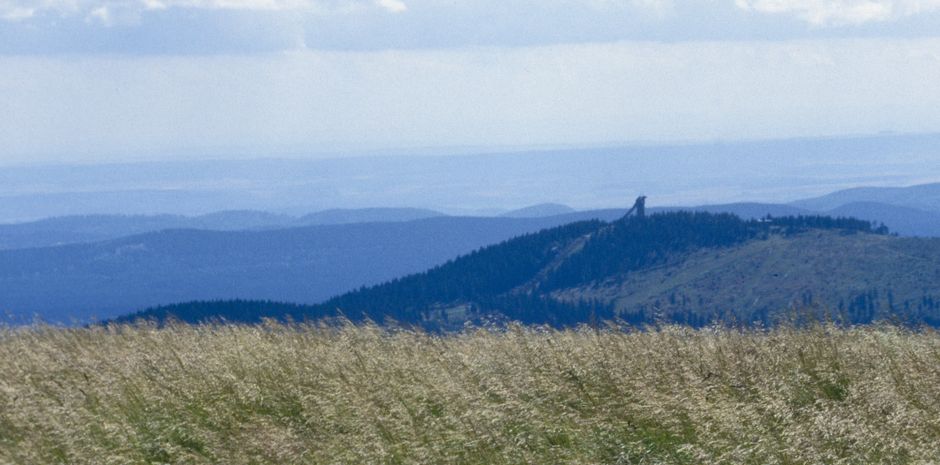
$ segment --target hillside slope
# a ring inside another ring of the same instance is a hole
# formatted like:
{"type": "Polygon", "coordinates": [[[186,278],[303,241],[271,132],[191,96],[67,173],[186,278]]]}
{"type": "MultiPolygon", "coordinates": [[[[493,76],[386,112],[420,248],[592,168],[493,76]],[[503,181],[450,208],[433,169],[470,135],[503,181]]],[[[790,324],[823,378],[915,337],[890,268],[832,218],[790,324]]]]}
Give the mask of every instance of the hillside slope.
{"type": "Polygon", "coordinates": [[[877,203],[910,208],[934,212],[940,212],[940,183],[933,183],[902,187],[862,187],[843,190],[819,197],[797,201],[790,204],[797,207],[817,211],[833,210],[847,204],[858,203],[877,203]]]}
{"type": "Polygon", "coordinates": [[[907,238],[902,239],[884,235],[862,234],[846,235],[838,231],[813,230],[791,236],[774,235],[765,240],[753,240],[736,247],[702,250],[635,273],[555,291],[552,297],[572,301],[591,299],[612,304],[627,317],[659,318],[700,323],[719,315],[731,313],[746,320],[769,322],[774,314],[786,309],[816,308],[850,318],[853,322],[866,323],[878,318],[934,315],[940,306],[940,240],[907,238]]]}
{"type": "Polygon", "coordinates": [[[850,217],[888,226],[891,231],[901,236],[914,237],[940,237],[940,212],[874,202],[852,202],[830,209],[816,211],[789,205],[750,203],[741,203],[699,206],[695,207],[668,207],[651,209],[652,212],[697,211],[715,213],[731,213],[746,219],[760,218],[770,215],[775,217],[792,216],[822,215],[833,217],[850,217]]]}
{"type": "Polygon", "coordinates": [[[53,322],[86,321],[91,317],[108,318],[127,312],[177,302],[218,299],[250,299],[316,303],[364,285],[372,285],[429,268],[468,252],[509,238],[570,222],[571,216],[534,219],[441,217],[400,223],[366,223],[271,230],[230,232],[191,230],[169,230],[96,243],[0,251],[0,315],[10,315],[15,320],[30,320],[34,314],[53,322]]]}
{"type": "Polygon", "coordinates": [[[847,216],[885,224],[894,232],[902,236],[921,237],[940,237],[940,211],[926,211],[907,207],[871,202],[857,202],[844,205],[829,211],[828,215],[839,216],[847,216]]]}
{"type": "Polygon", "coordinates": [[[653,215],[644,220],[592,221],[579,222],[528,235],[477,251],[427,271],[336,297],[320,305],[299,307],[268,303],[203,302],[155,309],[136,316],[161,319],[171,314],[188,321],[217,317],[238,321],[256,321],[262,317],[309,319],[342,316],[355,320],[395,321],[433,328],[456,328],[466,323],[505,320],[562,326],[616,318],[635,323],[670,321],[700,325],[719,319],[771,323],[791,309],[827,310],[858,322],[887,318],[940,323],[940,239],[900,239],[872,229],[871,224],[857,220],[811,217],[745,221],[731,215],[682,212],[653,215]]]}

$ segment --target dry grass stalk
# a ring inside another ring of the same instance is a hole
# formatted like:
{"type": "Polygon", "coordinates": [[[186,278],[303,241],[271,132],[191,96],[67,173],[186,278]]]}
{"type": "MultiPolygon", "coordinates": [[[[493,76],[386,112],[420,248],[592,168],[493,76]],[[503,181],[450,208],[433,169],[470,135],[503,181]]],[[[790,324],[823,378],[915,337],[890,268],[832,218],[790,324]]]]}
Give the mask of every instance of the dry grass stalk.
{"type": "Polygon", "coordinates": [[[0,330],[0,464],[122,464],[155,463],[191,464],[506,463],[722,463],[787,464],[932,463],[940,457],[940,337],[932,331],[909,331],[891,327],[782,329],[760,332],[666,327],[650,332],[554,331],[513,327],[505,331],[480,330],[447,337],[367,327],[266,326],[194,326],[61,329],[42,327],[0,330]]]}

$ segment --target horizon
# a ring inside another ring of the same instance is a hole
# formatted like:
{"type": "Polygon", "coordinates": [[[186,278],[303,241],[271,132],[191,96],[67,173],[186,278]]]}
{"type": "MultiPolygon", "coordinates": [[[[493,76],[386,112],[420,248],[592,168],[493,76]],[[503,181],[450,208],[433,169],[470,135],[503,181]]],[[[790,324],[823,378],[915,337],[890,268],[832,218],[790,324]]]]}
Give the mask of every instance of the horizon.
{"type": "Polygon", "coordinates": [[[511,151],[455,149],[443,154],[430,148],[415,155],[396,151],[316,158],[302,156],[163,159],[144,161],[95,161],[9,165],[0,171],[0,222],[22,222],[53,216],[93,214],[177,214],[190,216],[228,210],[254,210],[298,214],[337,208],[404,207],[425,208],[452,214],[491,214],[542,203],[561,203],[579,210],[618,207],[642,192],[651,197],[651,206],[693,206],[749,202],[781,204],[855,187],[902,187],[940,182],[940,133],[788,138],[673,144],[596,145],[584,148],[540,148],[518,147],[511,151]]]}
{"type": "MultiPolygon", "coordinates": [[[[10,162],[0,159],[0,168],[39,168],[48,167],[171,164],[213,162],[290,161],[330,162],[348,159],[393,158],[431,158],[517,155],[528,153],[552,153],[582,150],[674,148],[791,142],[816,142],[876,139],[940,137],[940,130],[904,132],[884,131],[865,133],[829,134],[785,137],[763,137],[730,139],[646,140],[600,141],[593,143],[568,143],[560,144],[459,146],[455,145],[402,147],[339,151],[273,151],[266,153],[231,151],[221,149],[214,153],[199,153],[195,150],[158,154],[139,154],[115,160],[75,159],[62,160],[42,158],[35,160],[23,160],[10,162]]],[[[50,158],[56,155],[47,154],[50,158]]]]}

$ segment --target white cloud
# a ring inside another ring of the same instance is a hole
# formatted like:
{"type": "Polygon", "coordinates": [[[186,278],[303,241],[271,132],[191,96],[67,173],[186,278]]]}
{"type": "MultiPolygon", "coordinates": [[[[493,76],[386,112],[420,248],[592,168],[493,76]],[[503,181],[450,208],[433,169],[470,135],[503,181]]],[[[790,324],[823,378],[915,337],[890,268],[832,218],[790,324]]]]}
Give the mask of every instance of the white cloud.
{"type": "Polygon", "coordinates": [[[110,10],[106,7],[102,6],[94,9],[88,14],[88,19],[96,20],[106,25],[111,25],[112,21],[110,10]]]}
{"type": "Polygon", "coordinates": [[[35,8],[20,7],[13,5],[8,8],[0,9],[0,17],[9,21],[18,21],[33,17],[35,14],[35,8]]]}
{"type": "Polygon", "coordinates": [[[585,4],[598,9],[603,9],[629,7],[661,11],[671,9],[674,4],[674,0],[571,0],[566,3],[575,4],[585,4]]]}
{"type": "Polygon", "coordinates": [[[735,0],[735,4],[741,9],[768,14],[788,14],[817,26],[852,25],[891,20],[940,10],[940,0],[735,0]]]}
{"type": "Polygon", "coordinates": [[[393,13],[398,13],[403,12],[407,10],[407,5],[400,0],[377,0],[377,4],[381,7],[393,13]]]}
{"type": "Polygon", "coordinates": [[[395,13],[406,11],[407,5],[401,0],[0,0],[0,18],[10,21],[24,20],[42,14],[50,14],[63,17],[74,16],[84,17],[88,20],[108,25],[138,18],[142,12],[174,8],[213,10],[296,11],[320,13],[361,11],[371,9],[377,9],[395,13]]]}
{"type": "MultiPolygon", "coordinates": [[[[63,16],[77,16],[107,24],[115,21],[115,12],[136,12],[137,16],[145,12],[176,8],[208,10],[301,11],[319,13],[353,13],[375,10],[393,13],[401,13],[409,10],[411,0],[0,0],[0,19],[20,20],[44,14],[63,16]]],[[[443,5],[436,0],[415,0],[423,9],[439,11],[443,8],[461,12],[466,10],[513,12],[520,15],[531,14],[533,7],[548,6],[557,11],[587,9],[603,12],[628,10],[646,12],[661,15],[674,11],[676,0],[514,0],[506,4],[501,0],[464,0],[451,6],[443,5]]]]}
{"type": "Polygon", "coordinates": [[[912,16],[940,12],[940,0],[509,0],[463,0],[453,3],[436,0],[0,0],[0,20],[22,21],[42,15],[73,16],[106,24],[137,18],[146,12],[173,8],[207,10],[285,11],[294,12],[311,12],[319,14],[343,14],[373,11],[400,13],[410,10],[436,13],[476,11],[499,16],[508,14],[520,18],[540,13],[559,14],[588,10],[601,15],[629,12],[658,17],[671,17],[677,14],[700,15],[703,11],[714,10],[716,19],[724,12],[740,9],[760,14],[789,15],[817,26],[854,25],[895,20],[912,16]]]}

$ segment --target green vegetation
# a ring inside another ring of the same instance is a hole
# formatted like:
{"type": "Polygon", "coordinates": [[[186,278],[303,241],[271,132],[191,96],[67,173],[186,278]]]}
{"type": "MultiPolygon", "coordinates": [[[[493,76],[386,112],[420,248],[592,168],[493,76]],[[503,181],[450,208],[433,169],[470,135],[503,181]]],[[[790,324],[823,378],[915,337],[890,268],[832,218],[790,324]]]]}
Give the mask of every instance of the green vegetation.
{"type": "MultiPolygon", "coordinates": [[[[557,328],[574,327],[580,324],[621,319],[636,326],[666,321],[702,327],[733,313],[742,322],[774,323],[766,304],[755,310],[730,301],[704,302],[692,301],[660,311],[667,306],[656,303],[656,297],[624,306],[616,294],[595,292],[608,285],[676,263],[697,252],[731,250],[773,238],[794,239],[813,232],[825,232],[851,242],[852,237],[861,236],[889,239],[884,228],[875,228],[871,223],[854,219],[819,217],[794,217],[747,220],[728,214],[673,212],[612,222],[592,221],[577,222],[525,235],[470,253],[429,270],[334,297],[318,305],[293,306],[285,304],[245,301],[184,303],[144,311],[115,320],[124,324],[141,318],[163,321],[170,317],[193,324],[219,318],[231,322],[257,323],[264,318],[299,321],[314,321],[342,316],[356,322],[390,320],[431,330],[458,330],[468,323],[482,325],[494,321],[514,321],[526,324],[546,324],[557,328]]],[[[798,295],[767,292],[767,304],[775,304],[774,310],[787,310],[798,295]]],[[[912,308],[904,321],[931,322],[927,309],[912,308]]],[[[920,300],[934,281],[924,277],[918,285],[916,298],[920,300]]],[[[844,298],[854,300],[859,292],[869,293],[870,285],[859,290],[854,282],[844,298]]],[[[884,316],[865,308],[866,323],[884,316]]],[[[847,291],[841,288],[831,288],[832,292],[847,291]]],[[[940,240],[934,248],[940,252],[940,240]]],[[[879,270],[865,269],[870,274],[879,270]]]]}
{"type": "Polygon", "coordinates": [[[940,334],[885,326],[845,329],[823,326],[744,332],[714,328],[698,330],[668,326],[644,332],[577,330],[560,331],[512,326],[501,331],[477,330],[446,336],[365,326],[336,327],[270,325],[120,326],[71,329],[36,327],[0,330],[0,464],[312,464],[355,463],[386,464],[435,463],[470,464],[561,463],[889,464],[932,463],[940,454],[940,334]]]}
{"type": "Polygon", "coordinates": [[[857,324],[886,321],[902,324],[940,326],[940,239],[901,238],[869,234],[844,235],[841,231],[818,230],[788,236],[776,235],[763,240],[754,240],[732,247],[703,249],[667,259],[664,264],[601,282],[558,291],[552,294],[560,299],[591,300],[613,303],[624,320],[638,322],[652,319],[699,326],[723,317],[745,324],[757,322],[765,326],[772,325],[795,309],[799,313],[817,312],[842,322],[857,324]]]}

